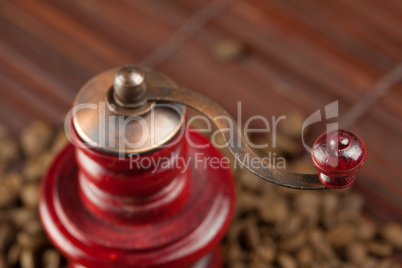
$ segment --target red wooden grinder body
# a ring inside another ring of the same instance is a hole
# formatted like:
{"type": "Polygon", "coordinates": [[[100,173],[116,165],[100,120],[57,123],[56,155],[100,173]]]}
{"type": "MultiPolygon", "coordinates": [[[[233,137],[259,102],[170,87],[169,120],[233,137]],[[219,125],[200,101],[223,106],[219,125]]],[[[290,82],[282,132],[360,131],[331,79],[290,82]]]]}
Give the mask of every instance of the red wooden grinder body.
{"type": "MultiPolygon", "coordinates": [[[[234,179],[228,165],[214,168],[204,162],[208,158],[222,159],[223,157],[206,138],[187,128],[184,120],[178,129],[186,135],[176,134],[160,146],[134,154],[116,154],[96,146],[89,146],[76,124],[71,123],[71,144],[66,147],[55,160],[44,179],[40,204],[40,212],[42,223],[49,238],[69,261],[71,267],[101,268],[106,267],[200,267],[222,267],[218,244],[228,228],[234,212],[235,196],[234,179]]],[[[108,73],[108,84],[109,88],[113,81],[108,73]]]]}

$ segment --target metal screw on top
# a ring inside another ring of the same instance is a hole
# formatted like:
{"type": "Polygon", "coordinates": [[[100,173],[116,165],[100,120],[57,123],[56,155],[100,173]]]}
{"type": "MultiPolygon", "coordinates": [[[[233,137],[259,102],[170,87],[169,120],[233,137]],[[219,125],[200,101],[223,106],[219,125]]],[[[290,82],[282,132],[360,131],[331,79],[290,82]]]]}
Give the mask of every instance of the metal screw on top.
{"type": "Polygon", "coordinates": [[[137,66],[133,65],[126,65],[119,69],[116,74],[113,85],[114,93],[114,99],[116,103],[120,106],[130,108],[136,108],[144,105],[146,101],[145,96],[146,90],[145,75],[141,68],[137,66]]]}

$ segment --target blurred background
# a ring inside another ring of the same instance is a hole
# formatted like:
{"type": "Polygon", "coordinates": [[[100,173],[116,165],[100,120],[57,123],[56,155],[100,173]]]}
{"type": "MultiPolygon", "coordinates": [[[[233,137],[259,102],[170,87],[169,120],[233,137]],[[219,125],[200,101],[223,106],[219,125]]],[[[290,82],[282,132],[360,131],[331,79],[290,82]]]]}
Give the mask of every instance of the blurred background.
{"type": "MultiPolygon", "coordinates": [[[[131,63],[138,64],[156,69],[172,78],[180,86],[199,92],[215,100],[236,117],[237,101],[242,101],[243,122],[253,115],[274,116],[287,115],[291,118],[306,118],[314,112],[335,101],[339,101],[339,123],[358,134],[366,142],[368,153],[366,165],[359,173],[354,188],[364,199],[363,214],[374,223],[380,225],[390,222],[402,222],[402,94],[400,81],[402,77],[402,2],[395,0],[378,1],[374,0],[338,1],[267,0],[157,1],[131,1],[127,0],[107,1],[84,0],[68,1],[59,0],[41,1],[22,0],[8,1],[1,0],[0,6],[0,130],[17,139],[26,126],[37,119],[60,127],[80,87],[93,76],[107,69],[131,63]]],[[[325,121],[310,128],[310,143],[325,130],[325,121]]],[[[401,260],[400,253],[394,258],[401,260]]]]}

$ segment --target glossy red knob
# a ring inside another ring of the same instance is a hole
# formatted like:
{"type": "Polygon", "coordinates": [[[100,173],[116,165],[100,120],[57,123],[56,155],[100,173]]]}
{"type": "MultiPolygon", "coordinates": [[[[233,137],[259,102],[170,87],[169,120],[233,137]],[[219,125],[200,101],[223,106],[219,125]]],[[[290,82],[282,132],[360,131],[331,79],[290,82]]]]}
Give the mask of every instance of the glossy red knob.
{"type": "Polygon", "coordinates": [[[339,129],[325,133],[318,137],[313,146],[311,154],[313,163],[319,172],[319,178],[324,185],[330,188],[343,188],[347,187],[353,183],[355,179],[357,171],[361,169],[366,159],[367,155],[366,146],[360,137],[353,133],[342,129],[339,129]]]}

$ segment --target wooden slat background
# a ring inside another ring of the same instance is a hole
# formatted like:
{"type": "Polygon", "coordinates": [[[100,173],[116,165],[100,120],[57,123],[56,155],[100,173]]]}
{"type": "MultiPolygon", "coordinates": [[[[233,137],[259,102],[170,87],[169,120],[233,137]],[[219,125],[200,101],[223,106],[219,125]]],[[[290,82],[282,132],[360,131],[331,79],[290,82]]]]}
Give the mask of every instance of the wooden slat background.
{"type": "MultiPolygon", "coordinates": [[[[402,46],[402,2],[398,0],[338,0],[334,1],[292,0],[214,0],[210,1],[160,0],[134,1],[124,0],[110,1],[80,0],[70,1],[60,0],[40,1],[26,0],[0,1],[0,126],[15,135],[31,120],[40,119],[59,124],[70,107],[76,93],[84,82],[94,75],[109,68],[129,63],[139,63],[157,69],[171,77],[180,85],[202,93],[217,101],[232,113],[236,112],[237,102],[242,100],[244,119],[256,114],[268,116],[285,114],[296,109],[307,115],[339,99],[341,118],[340,122],[359,134],[366,142],[369,154],[366,166],[359,174],[356,187],[366,198],[366,214],[377,222],[402,221],[402,85],[394,81],[385,86],[380,83],[390,77],[396,80],[401,76],[402,46]],[[239,40],[248,47],[248,56],[236,63],[220,63],[211,56],[211,48],[216,42],[227,38],[239,40]],[[362,116],[353,120],[358,111],[362,116]]],[[[322,129],[314,132],[316,137],[322,129]]]]}

